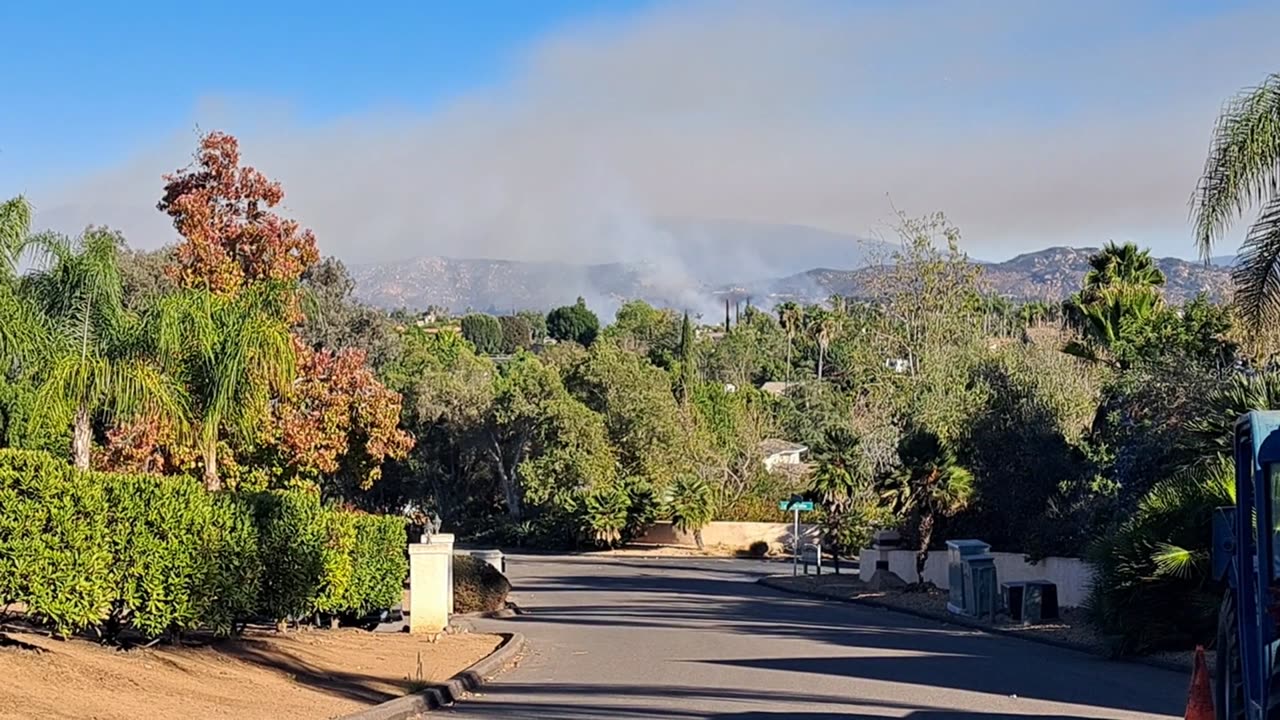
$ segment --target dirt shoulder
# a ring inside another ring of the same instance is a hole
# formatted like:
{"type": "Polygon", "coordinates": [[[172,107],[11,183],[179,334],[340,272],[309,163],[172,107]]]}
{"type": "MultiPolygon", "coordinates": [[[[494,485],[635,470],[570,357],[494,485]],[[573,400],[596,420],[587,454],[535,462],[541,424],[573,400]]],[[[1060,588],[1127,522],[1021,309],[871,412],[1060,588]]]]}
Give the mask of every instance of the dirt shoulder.
{"type": "Polygon", "coordinates": [[[492,652],[502,642],[499,636],[479,634],[447,635],[434,644],[420,636],[344,629],[332,631],[303,631],[281,635],[261,633],[199,647],[164,647],[118,651],[80,638],[66,641],[23,633],[0,634],[0,718],[191,718],[335,718],[405,694],[420,685],[443,681],[492,652]]]}

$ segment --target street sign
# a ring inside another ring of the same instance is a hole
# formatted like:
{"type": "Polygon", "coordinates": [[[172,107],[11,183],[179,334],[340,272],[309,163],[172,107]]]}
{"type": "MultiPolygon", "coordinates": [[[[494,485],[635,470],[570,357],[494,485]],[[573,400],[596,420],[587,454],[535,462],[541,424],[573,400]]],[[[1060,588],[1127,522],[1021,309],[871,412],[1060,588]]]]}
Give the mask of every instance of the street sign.
{"type": "Polygon", "coordinates": [[[813,501],[781,501],[779,504],[779,509],[785,511],[800,511],[807,512],[815,510],[813,501]]]}

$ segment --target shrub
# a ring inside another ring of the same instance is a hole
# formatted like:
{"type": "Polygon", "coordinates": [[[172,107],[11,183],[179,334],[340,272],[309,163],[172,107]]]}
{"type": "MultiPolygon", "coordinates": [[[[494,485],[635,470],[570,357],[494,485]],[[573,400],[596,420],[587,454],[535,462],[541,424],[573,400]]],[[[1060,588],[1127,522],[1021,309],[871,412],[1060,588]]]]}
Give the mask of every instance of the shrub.
{"type": "Polygon", "coordinates": [[[698,549],[704,548],[701,531],[715,516],[715,505],[712,488],[703,480],[695,476],[682,476],[676,480],[671,489],[668,510],[674,529],[680,532],[693,533],[698,549]]]}
{"type": "Polygon", "coordinates": [[[455,555],[453,559],[454,606],[457,613],[482,612],[492,612],[504,609],[511,585],[504,575],[487,563],[468,555],[455,555]]]}
{"type": "Polygon", "coordinates": [[[353,567],[352,592],[344,611],[362,616],[372,610],[390,607],[401,601],[408,572],[407,545],[404,519],[396,516],[357,514],[355,518],[356,541],[354,547],[352,562],[353,567]]]}
{"type": "Polygon", "coordinates": [[[621,541],[623,531],[627,524],[631,501],[629,495],[623,488],[615,486],[605,486],[583,493],[581,501],[581,527],[589,539],[600,545],[611,546],[621,541]]]}
{"type": "Polygon", "coordinates": [[[768,555],[770,548],[768,543],[762,540],[758,540],[751,543],[748,548],[748,555],[755,558],[763,558],[768,555]]]}
{"type": "Polygon", "coordinates": [[[1088,554],[1097,574],[1086,606],[1091,620],[1112,642],[1112,651],[1119,655],[1144,653],[1162,649],[1186,648],[1198,643],[1208,643],[1213,637],[1220,593],[1210,577],[1209,564],[1213,508],[1234,504],[1234,465],[1231,459],[1222,455],[1212,464],[1180,473],[1154,486],[1139,504],[1135,513],[1115,531],[1100,538],[1088,554]]]}
{"type": "Polygon", "coordinates": [[[321,553],[322,574],[318,594],[313,603],[314,610],[321,613],[336,614],[343,612],[351,603],[352,596],[356,591],[354,584],[354,553],[357,544],[355,514],[327,507],[321,514],[321,520],[324,530],[324,541],[321,553]]]}
{"type": "Polygon", "coordinates": [[[282,624],[285,620],[303,615],[313,610],[325,576],[325,547],[327,540],[325,512],[314,493],[299,491],[271,491],[256,495],[251,500],[259,537],[259,549],[265,569],[258,599],[258,611],[282,624]]]}
{"type": "Polygon", "coordinates": [[[0,603],[23,602],[30,617],[46,622],[63,635],[93,627],[111,641],[128,628],[150,637],[205,627],[221,635],[233,632],[256,611],[279,621],[314,611],[360,614],[398,602],[407,570],[404,519],[360,514],[334,508],[322,508],[314,492],[286,491],[250,495],[212,494],[191,477],[82,472],[45,453],[0,449],[0,603]]]}
{"type": "Polygon", "coordinates": [[[208,609],[203,621],[218,634],[227,635],[238,630],[237,623],[252,614],[256,606],[263,575],[263,562],[259,549],[259,535],[250,506],[231,495],[224,494],[215,496],[211,515],[212,521],[213,546],[217,548],[215,578],[209,583],[216,600],[208,609]]]}
{"type": "MultiPolygon", "coordinates": [[[[92,474],[92,480],[104,486],[107,497],[108,542],[114,560],[107,580],[113,597],[107,635],[112,638],[127,624],[147,636],[199,627],[218,602],[220,560],[222,553],[220,533],[215,525],[214,497],[192,478],[118,474],[92,474]]],[[[235,512],[224,507],[219,513],[235,512]]]]}
{"type": "Polygon", "coordinates": [[[106,492],[89,474],[74,471],[62,461],[39,451],[0,450],[0,603],[23,602],[32,616],[46,620],[60,633],[65,635],[99,622],[106,616],[112,597],[106,578],[113,562],[108,540],[106,492]]]}

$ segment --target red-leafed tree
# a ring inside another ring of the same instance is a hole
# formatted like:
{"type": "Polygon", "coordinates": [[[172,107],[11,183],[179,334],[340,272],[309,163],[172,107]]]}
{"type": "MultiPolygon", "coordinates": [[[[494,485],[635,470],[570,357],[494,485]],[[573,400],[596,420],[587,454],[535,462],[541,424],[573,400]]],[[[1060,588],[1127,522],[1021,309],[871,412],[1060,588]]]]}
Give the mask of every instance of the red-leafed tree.
{"type": "Polygon", "coordinates": [[[241,166],[238,142],[233,136],[218,131],[202,136],[194,163],[166,176],[165,194],[156,207],[170,216],[183,241],[177,248],[172,273],[186,287],[203,287],[220,294],[235,293],[248,283],[261,280],[294,281],[320,258],[313,232],[271,210],[280,203],[284,195],[281,185],[250,166],[241,166]]]}
{"type": "Polygon", "coordinates": [[[276,443],[294,469],[301,474],[334,475],[341,472],[352,477],[365,490],[378,479],[381,462],[387,458],[403,458],[412,447],[413,437],[398,428],[401,412],[401,396],[380,383],[366,364],[364,351],[348,347],[335,353],[327,349],[314,350],[295,339],[294,346],[298,361],[299,378],[274,409],[278,438],[276,443]]]}

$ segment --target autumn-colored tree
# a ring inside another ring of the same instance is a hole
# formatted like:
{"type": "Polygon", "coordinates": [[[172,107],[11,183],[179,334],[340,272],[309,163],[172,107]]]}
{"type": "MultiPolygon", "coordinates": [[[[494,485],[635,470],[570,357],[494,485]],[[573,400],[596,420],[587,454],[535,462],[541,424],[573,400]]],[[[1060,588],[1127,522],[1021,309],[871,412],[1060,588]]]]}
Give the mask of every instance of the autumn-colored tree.
{"type": "Polygon", "coordinates": [[[185,240],[176,249],[172,274],[186,287],[205,287],[218,294],[233,294],[252,281],[294,281],[320,258],[312,232],[270,210],[283,200],[283,187],[252,167],[241,166],[238,142],[233,136],[218,131],[203,135],[193,164],[166,176],[165,194],[156,207],[171,217],[175,228],[185,240]]]}
{"type": "Polygon", "coordinates": [[[332,475],[344,468],[355,474],[357,482],[366,489],[378,479],[383,458],[404,458],[413,445],[413,437],[397,427],[401,413],[401,396],[380,383],[366,364],[364,351],[348,347],[335,353],[327,349],[314,350],[293,339],[300,377],[284,395],[274,409],[279,445],[297,471],[332,475]]]}

